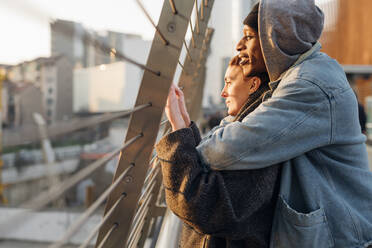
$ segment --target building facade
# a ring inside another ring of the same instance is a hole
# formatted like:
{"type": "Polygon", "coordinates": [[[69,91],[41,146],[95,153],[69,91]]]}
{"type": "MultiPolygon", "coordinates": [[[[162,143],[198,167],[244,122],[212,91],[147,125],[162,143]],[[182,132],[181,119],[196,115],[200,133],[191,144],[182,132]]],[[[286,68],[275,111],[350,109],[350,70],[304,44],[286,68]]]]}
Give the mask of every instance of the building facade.
{"type": "Polygon", "coordinates": [[[56,19],[53,23],[50,24],[51,34],[51,52],[52,56],[57,56],[62,55],[69,59],[73,65],[74,68],[85,68],[97,66],[103,64],[110,64],[119,60],[111,53],[106,52],[99,48],[98,43],[108,48],[113,49],[119,52],[124,52],[127,42],[131,43],[132,40],[143,41],[139,35],[127,34],[111,31],[94,31],[86,28],[81,24],[69,21],[56,19]]]}
{"type": "MultiPolygon", "coordinates": [[[[136,66],[124,61],[120,61],[113,53],[109,54],[103,54],[99,51],[95,51],[95,59],[91,58],[91,65],[96,65],[85,68],[77,68],[74,70],[73,89],[74,95],[73,99],[74,105],[73,109],[75,113],[98,113],[110,111],[118,111],[130,109],[134,106],[137,95],[142,78],[143,70],[136,66]]],[[[149,53],[151,45],[151,41],[143,40],[140,36],[127,34],[122,34],[108,31],[106,36],[101,36],[101,42],[105,42],[106,46],[112,47],[119,53],[125,54],[125,56],[129,57],[142,64],[146,64],[147,57],[149,53]],[[106,37],[104,40],[102,37],[106,37]]]]}
{"type": "MultiPolygon", "coordinates": [[[[34,60],[21,63],[8,69],[8,78],[11,83],[15,85],[15,88],[26,88],[25,92],[21,91],[22,98],[33,98],[27,100],[23,99],[18,101],[14,100],[9,106],[14,105],[15,113],[14,125],[22,125],[26,123],[22,121],[30,118],[23,116],[24,112],[20,111],[20,104],[25,101],[41,101],[41,108],[38,108],[38,112],[44,116],[49,124],[62,120],[66,120],[72,117],[72,76],[73,70],[72,65],[69,59],[63,56],[53,56],[48,58],[38,58],[34,60]],[[36,89],[40,92],[40,96],[36,97],[35,93],[36,89]],[[33,95],[31,96],[29,92],[32,88],[33,95]]],[[[17,90],[11,93],[17,95],[17,90]]],[[[30,104],[30,106],[34,106],[35,104],[30,104]]],[[[10,95],[9,99],[12,99],[10,95]]]]}
{"type": "Polygon", "coordinates": [[[61,55],[66,57],[74,67],[86,67],[86,60],[84,35],[86,34],[86,31],[82,25],[71,21],[61,20],[58,19],[50,24],[51,38],[51,56],[59,56],[61,55]]]}

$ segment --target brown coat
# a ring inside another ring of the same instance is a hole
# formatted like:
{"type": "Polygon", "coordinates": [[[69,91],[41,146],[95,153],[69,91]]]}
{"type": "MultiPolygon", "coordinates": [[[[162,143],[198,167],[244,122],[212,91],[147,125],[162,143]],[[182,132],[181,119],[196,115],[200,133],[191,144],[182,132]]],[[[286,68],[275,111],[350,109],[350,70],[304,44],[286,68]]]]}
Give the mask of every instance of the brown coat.
{"type": "Polygon", "coordinates": [[[276,201],[278,195],[280,166],[273,166],[259,170],[235,171],[218,171],[212,170],[201,163],[196,148],[200,141],[200,135],[196,125],[192,124],[189,128],[180,129],[163,137],[156,146],[157,153],[161,163],[167,203],[169,207],[185,224],[181,234],[180,247],[184,248],[205,247],[229,247],[233,248],[246,247],[269,247],[271,227],[276,201]]]}

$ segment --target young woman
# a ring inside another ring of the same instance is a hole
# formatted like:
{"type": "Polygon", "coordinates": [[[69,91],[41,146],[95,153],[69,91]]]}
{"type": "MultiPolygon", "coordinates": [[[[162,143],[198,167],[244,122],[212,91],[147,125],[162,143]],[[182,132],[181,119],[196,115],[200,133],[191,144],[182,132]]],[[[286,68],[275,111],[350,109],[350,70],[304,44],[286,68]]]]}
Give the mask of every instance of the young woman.
{"type": "MultiPolygon", "coordinates": [[[[269,247],[270,235],[274,210],[279,188],[279,178],[280,166],[274,166],[260,170],[238,171],[216,171],[201,162],[196,147],[203,142],[195,124],[190,122],[185,106],[182,92],[176,86],[172,86],[167,105],[173,105],[166,110],[174,131],[164,137],[156,146],[157,153],[162,165],[163,178],[166,191],[166,197],[167,203],[171,210],[182,219],[184,223],[180,243],[180,247],[269,247]],[[178,129],[177,125],[183,125],[188,128],[178,129]]],[[[240,122],[253,111],[254,111],[261,102],[265,92],[269,90],[267,73],[261,73],[255,76],[244,77],[240,64],[241,60],[236,55],[231,61],[225,76],[225,86],[221,94],[226,100],[229,115],[232,122],[240,122]]],[[[226,118],[219,126],[211,130],[205,139],[212,135],[227,123],[226,118]]]]}

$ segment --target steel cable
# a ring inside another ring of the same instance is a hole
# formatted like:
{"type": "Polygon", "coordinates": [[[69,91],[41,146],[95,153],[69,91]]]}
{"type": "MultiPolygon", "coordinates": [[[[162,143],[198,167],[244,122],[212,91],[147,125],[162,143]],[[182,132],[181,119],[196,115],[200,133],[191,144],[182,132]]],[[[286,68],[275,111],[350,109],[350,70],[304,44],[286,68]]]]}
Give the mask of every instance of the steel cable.
{"type": "Polygon", "coordinates": [[[132,144],[144,135],[141,134],[134,137],[127,142],[121,147],[100,159],[94,162],[71,177],[64,182],[55,186],[54,186],[45,192],[40,194],[39,196],[21,205],[22,210],[21,212],[9,217],[8,219],[1,223],[0,230],[3,233],[9,232],[13,230],[13,228],[23,223],[28,214],[41,209],[51,202],[60,197],[64,193],[68,190],[87,177],[104,165],[115,156],[122,151],[132,144]]]}
{"type": "Polygon", "coordinates": [[[115,223],[106,234],[105,236],[100,243],[97,248],[102,248],[105,244],[112,233],[118,226],[118,225],[119,224],[115,223]]]}
{"type": "Polygon", "coordinates": [[[173,14],[177,14],[178,13],[174,3],[174,0],[169,0],[170,6],[171,4],[172,12],[173,14]]]}
{"type": "Polygon", "coordinates": [[[190,61],[194,61],[193,60],[191,56],[190,52],[185,40],[183,40],[185,47],[188,58],[189,56],[190,61]]]}
{"type": "Polygon", "coordinates": [[[69,228],[67,231],[60,240],[49,247],[50,248],[59,248],[68,241],[71,237],[75,235],[78,230],[88,219],[98,208],[106,199],[109,195],[119,184],[134,166],[134,164],[131,164],[104,192],[100,196],[84,213],[84,214],[80,216],[78,220],[71,226],[69,228]]]}
{"type": "Polygon", "coordinates": [[[195,37],[195,36],[192,24],[191,19],[189,19],[189,23],[191,31],[192,37],[192,44],[194,48],[196,48],[195,37]]]}
{"type": "Polygon", "coordinates": [[[148,12],[145,8],[143,4],[140,0],[136,0],[136,1],[138,5],[145,15],[146,17],[150,22],[157,32],[159,36],[163,42],[165,46],[169,45],[169,42],[164,36],[159,29],[155,23],[152,19],[148,12]]]}
{"type": "Polygon", "coordinates": [[[79,248],[84,248],[88,247],[90,243],[95,236],[98,232],[99,230],[107,221],[112,215],[114,212],[116,208],[126,196],[125,194],[122,194],[115,203],[106,214],[101,222],[97,225],[84,242],[84,243],[79,246],[79,248]]]}
{"type": "Polygon", "coordinates": [[[195,4],[196,16],[196,33],[199,34],[200,34],[199,19],[199,12],[198,7],[197,0],[195,0],[195,4]]]}

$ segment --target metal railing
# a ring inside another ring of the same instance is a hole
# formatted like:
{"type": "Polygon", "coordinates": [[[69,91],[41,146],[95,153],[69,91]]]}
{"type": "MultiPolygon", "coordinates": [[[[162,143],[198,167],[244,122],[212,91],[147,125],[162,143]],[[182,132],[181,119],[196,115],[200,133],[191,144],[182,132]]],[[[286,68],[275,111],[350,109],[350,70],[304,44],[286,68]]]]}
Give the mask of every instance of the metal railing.
{"type": "Polygon", "coordinates": [[[131,116],[124,145],[79,171],[63,182],[55,185],[32,200],[20,206],[26,209],[23,213],[10,217],[0,224],[1,231],[12,231],[7,224],[11,223],[12,228],[23,222],[23,218],[29,211],[37,211],[42,209],[103,166],[114,157],[120,153],[120,157],[114,177],[113,182],[83,214],[72,224],[58,242],[52,244],[49,248],[59,248],[69,241],[106,200],[105,212],[102,221],[95,226],[79,248],[88,247],[98,233],[96,247],[143,247],[147,238],[152,235],[154,247],[158,232],[153,229],[162,225],[156,219],[165,214],[164,195],[159,162],[154,155],[153,147],[158,137],[158,131],[162,128],[164,136],[171,129],[168,120],[162,120],[163,111],[170,86],[178,64],[181,68],[180,85],[184,90],[187,106],[193,119],[197,118],[198,110],[200,106],[205,77],[205,65],[210,40],[213,33],[212,29],[206,29],[214,1],[202,1],[199,6],[197,0],[165,0],[158,24],[153,21],[140,0],[136,0],[137,4],[151,23],[156,31],[148,60],[146,65],[142,65],[102,44],[85,35],[83,39],[88,40],[104,52],[114,53],[117,57],[142,68],[144,72],[142,81],[134,109],[124,114],[131,116]],[[188,28],[191,28],[192,38],[189,45],[184,38],[188,28]],[[183,64],[179,61],[179,57],[184,46],[187,55],[183,64]],[[195,6],[196,18],[192,27],[191,15],[195,6]]]}

